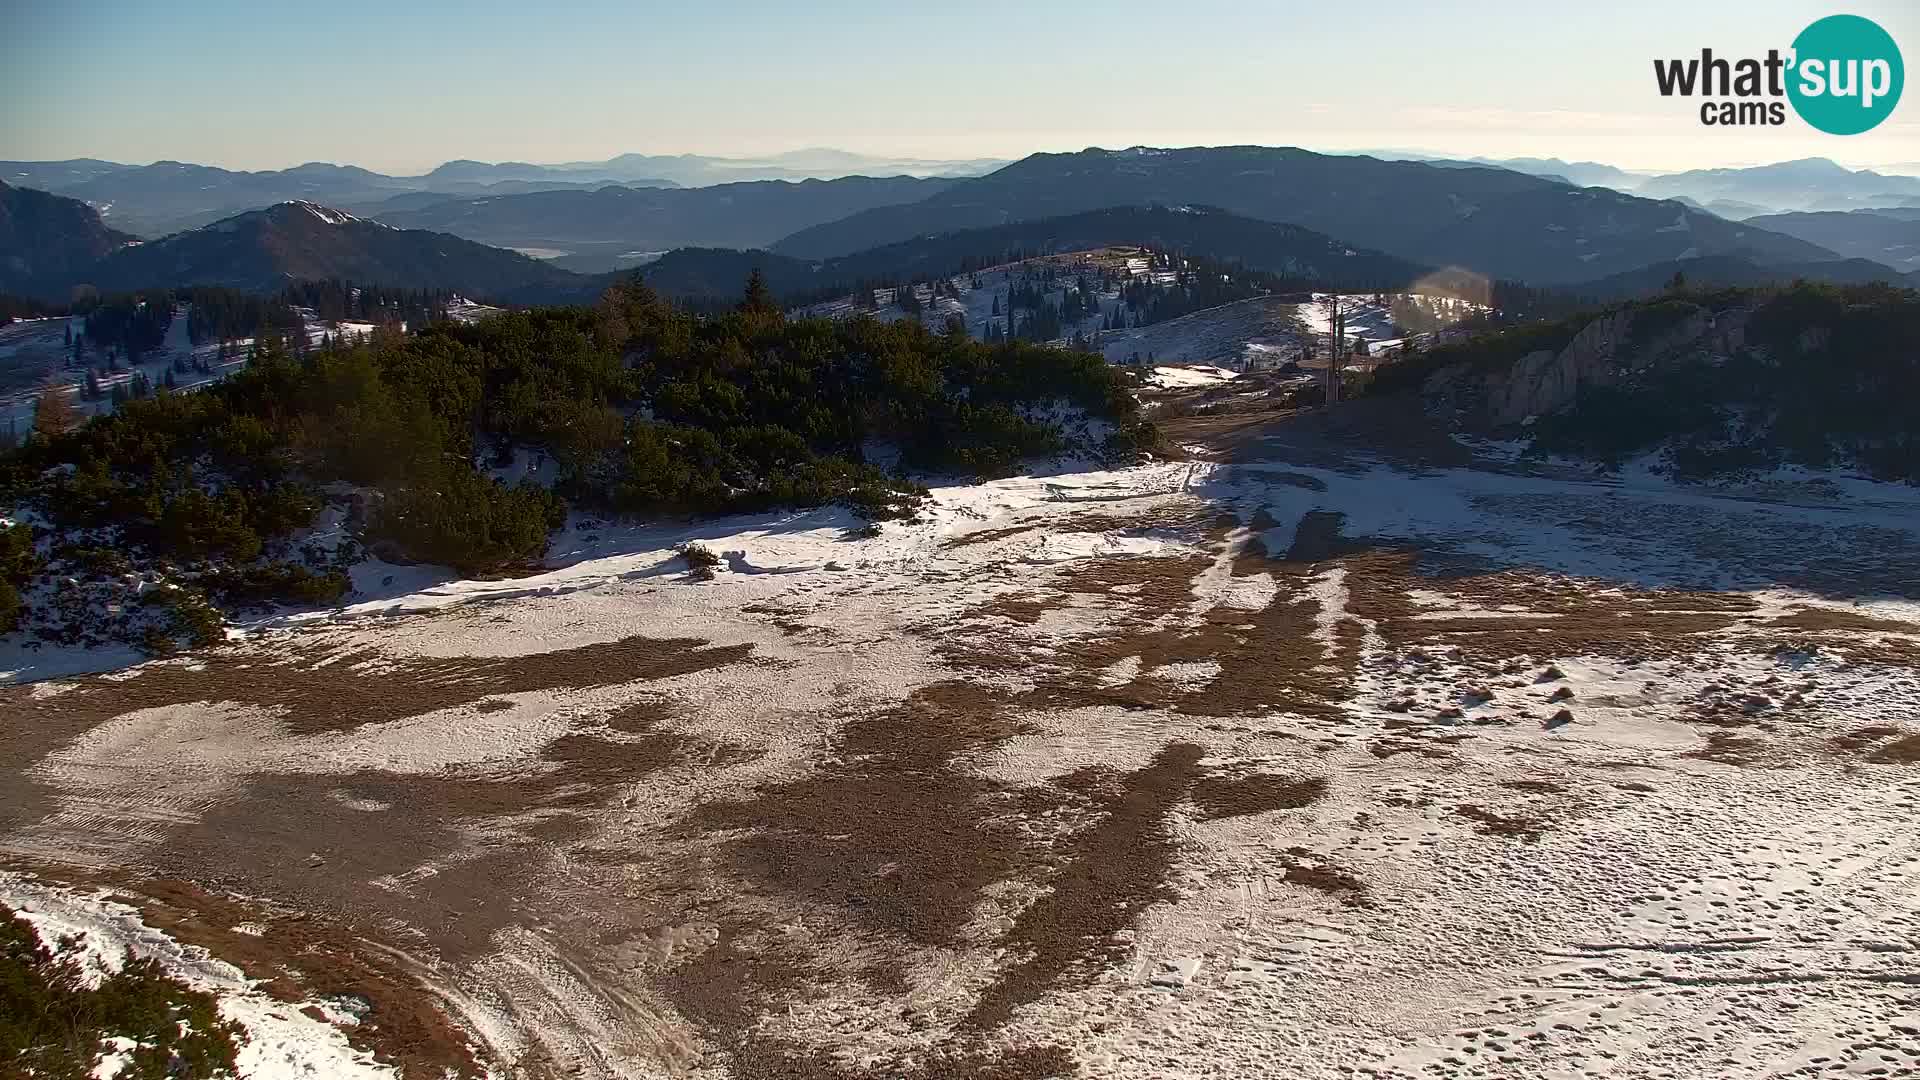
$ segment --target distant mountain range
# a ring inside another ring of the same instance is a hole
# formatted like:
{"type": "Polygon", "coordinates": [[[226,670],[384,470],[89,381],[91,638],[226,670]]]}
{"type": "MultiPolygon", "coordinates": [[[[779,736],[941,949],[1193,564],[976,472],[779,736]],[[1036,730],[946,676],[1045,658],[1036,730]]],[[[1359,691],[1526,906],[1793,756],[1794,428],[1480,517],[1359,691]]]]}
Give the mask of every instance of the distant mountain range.
{"type": "Polygon", "coordinates": [[[1442,167],[1494,167],[1566,182],[1577,187],[1600,186],[1629,191],[1652,174],[1631,172],[1611,165],[1591,161],[1571,162],[1560,159],[1524,157],[1503,159],[1483,157],[1451,158],[1412,152],[1386,150],[1369,152],[1364,155],[1387,160],[1414,161],[1442,167]]]}
{"type": "Polygon", "coordinates": [[[92,159],[45,162],[0,162],[0,180],[87,201],[118,229],[149,238],[203,225],[238,212],[288,201],[306,201],[371,210],[374,203],[410,192],[457,197],[480,197],[545,190],[594,189],[611,185],[648,188],[709,185],[771,179],[831,179],[859,174],[886,176],[976,175],[1000,164],[994,161],[939,161],[874,157],[818,148],[754,159],[626,154],[604,161],[557,164],[448,162],[421,176],[391,176],[356,167],[315,162],[281,170],[249,172],[171,161],[139,166],[92,159]]]}
{"type": "MultiPolygon", "coordinates": [[[[556,163],[449,161],[419,176],[389,175],[354,166],[314,162],[286,169],[250,172],[172,161],[135,166],[91,158],[44,162],[0,162],[0,181],[81,199],[100,210],[108,226],[149,239],[285,201],[310,201],[374,217],[420,210],[435,203],[557,191],[590,192],[610,186],[633,188],[705,187],[768,180],[828,180],[855,176],[965,179],[984,176],[1007,163],[991,159],[940,160],[865,155],[826,147],[755,157],[625,154],[605,160],[556,163]]],[[[1625,169],[1601,162],[1529,157],[1450,157],[1410,151],[1380,151],[1365,155],[1344,155],[1455,170],[1500,169],[1577,187],[1600,187],[1655,200],[1675,199],[1725,219],[1740,220],[1768,213],[1920,206],[1920,177],[1846,168],[1824,158],[1812,158],[1758,166],[1657,173],[1625,169]]],[[[771,242],[710,235],[694,241],[707,244],[771,242]]],[[[576,268],[604,267],[607,257],[595,251],[577,262],[576,268]]],[[[1263,148],[1214,148],[1180,153],[1225,153],[1263,148]]],[[[1189,201],[1212,202],[1204,193],[1193,193],[1189,201]]],[[[533,237],[525,246],[548,247],[533,237]]]]}
{"type": "MultiPolygon", "coordinates": [[[[0,288],[58,301],[82,284],[105,291],[209,283],[270,292],[293,280],[341,277],[372,284],[453,289],[478,297],[533,302],[591,299],[608,279],[590,275],[666,254],[645,275],[671,296],[732,296],[747,271],[758,265],[786,295],[956,273],[964,264],[1115,244],[1137,244],[1209,257],[1345,289],[1395,288],[1427,273],[1467,271],[1593,297],[1658,289],[1676,268],[1704,282],[1747,284],[1800,277],[1834,281],[1898,280],[1920,268],[1920,208],[1772,216],[1736,223],[1675,200],[1658,201],[1502,167],[1317,154],[1292,148],[1233,147],[1036,154],[983,177],[749,181],[696,188],[603,187],[523,191],[550,181],[504,174],[570,167],[447,163],[433,182],[514,192],[479,196],[380,188],[389,178],[347,167],[309,166],[275,175],[270,182],[346,186],[373,193],[377,219],[302,198],[225,216],[215,222],[142,244],[111,226],[85,201],[0,183],[0,288]]],[[[37,166],[38,174],[84,190],[127,177],[123,166],[78,160],[37,166]]],[[[208,176],[193,165],[140,173],[181,193],[208,176]]],[[[1539,159],[1526,164],[1545,170],[1571,164],[1539,159]]]]}
{"type": "Polygon", "coordinates": [[[1736,212],[1739,206],[1758,208],[1760,212],[1838,210],[1886,206],[1920,206],[1920,177],[1882,174],[1871,170],[1850,170],[1826,158],[1811,158],[1753,167],[1698,170],[1649,177],[1632,189],[1635,194],[1650,198],[1688,198],[1712,209],[1736,212]]]}
{"type": "Polygon", "coordinates": [[[488,163],[466,160],[447,162],[426,175],[427,180],[493,183],[508,180],[583,180],[626,184],[638,178],[658,178],[677,186],[694,187],[762,180],[833,179],[857,175],[874,176],[960,177],[984,174],[1007,163],[999,159],[939,160],[866,155],[830,148],[811,148],[754,158],[729,158],[688,154],[672,155],[623,154],[605,161],[539,165],[518,162],[488,163]]]}
{"type": "MultiPolygon", "coordinates": [[[[1707,169],[1665,173],[1626,170],[1598,162],[1571,162],[1550,158],[1448,158],[1412,152],[1380,151],[1372,156],[1393,160],[1418,161],[1442,167],[1491,166],[1567,182],[1578,187],[1599,186],[1652,199],[1673,199],[1735,221],[1769,213],[1887,207],[1920,206],[1920,177],[1895,171],[1850,170],[1826,158],[1810,158],[1756,166],[1707,169]]],[[[1920,163],[1901,168],[1920,172],[1920,163]]]]}
{"type": "MultiPolygon", "coordinates": [[[[313,163],[276,171],[244,172],[170,161],[135,167],[80,161],[43,163],[0,162],[0,178],[89,202],[114,226],[150,238],[200,226],[240,212],[288,201],[310,201],[327,205],[358,205],[425,190],[445,198],[583,185],[584,181],[517,181],[503,190],[481,182],[386,176],[355,167],[313,163]]],[[[628,184],[666,186],[668,180],[634,178],[628,184]]]]}
{"type": "Polygon", "coordinates": [[[552,191],[476,199],[459,199],[378,211],[377,219],[397,227],[432,229],[499,246],[598,254],[604,263],[594,269],[611,269],[625,253],[659,252],[683,246],[764,247],[793,232],[870,209],[921,200],[956,183],[950,179],[902,177],[874,178],[855,176],[832,180],[756,181],[697,188],[653,189],[606,187],[590,191],[552,191]]]}
{"type": "Polygon", "coordinates": [[[1797,237],[1848,257],[1874,261],[1907,273],[1920,271],[1920,207],[1905,210],[1887,209],[1790,213],[1749,218],[1747,224],[1797,237]]]}
{"type": "Polygon", "coordinates": [[[60,279],[73,274],[134,241],[131,236],[106,227],[97,212],[84,203],[32,189],[15,187],[0,181],[0,291],[29,293],[39,281],[60,279]]]}
{"type": "Polygon", "coordinates": [[[1140,148],[1034,155],[981,178],[963,180],[920,202],[874,209],[796,233],[773,246],[778,253],[807,258],[832,257],[926,234],[1052,217],[1115,205],[1203,203],[1256,219],[1288,222],[1423,264],[1461,267],[1490,276],[1547,284],[1586,280],[1670,259],[1726,254],[1766,261],[1814,261],[1834,255],[1802,240],[1730,222],[1674,202],[1658,202],[1599,188],[1579,188],[1510,170],[1324,155],[1293,148],[1248,147],[1169,149],[1140,148]]]}

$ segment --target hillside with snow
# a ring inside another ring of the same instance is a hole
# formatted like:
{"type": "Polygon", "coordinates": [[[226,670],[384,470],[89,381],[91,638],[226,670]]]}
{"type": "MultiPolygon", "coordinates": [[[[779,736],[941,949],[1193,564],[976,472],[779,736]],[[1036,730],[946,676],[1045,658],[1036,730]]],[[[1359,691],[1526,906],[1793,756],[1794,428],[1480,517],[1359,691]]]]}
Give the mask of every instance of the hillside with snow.
{"type": "MultiPolygon", "coordinates": [[[[912,319],[936,331],[957,319],[970,337],[983,340],[1003,339],[1016,322],[1025,327],[1033,309],[1013,309],[1016,296],[1027,290],[1039,307],[1074,316],[1049,326],[1052,344],[1087,348],[1117,365],[1200,365],[1243,371],[1274,369],[1325,356],[1329,344],[1329,294],[1256,295],[1155,321],[1154,299],[1184,287],[1197,275],[1232,271],[1202,270],[1183,258],[1143,248],[1113,247],[1026,259],[948,277],[883,288],[795,309],[799,317],[912,319]]],[[[1345,350],[1357,356],[1385,360],[1404,346],[1450,339],[1449,327],[1487,311],[1486,305],[1437,292],[1360,294],[1341,297],[1345,350]]]]}

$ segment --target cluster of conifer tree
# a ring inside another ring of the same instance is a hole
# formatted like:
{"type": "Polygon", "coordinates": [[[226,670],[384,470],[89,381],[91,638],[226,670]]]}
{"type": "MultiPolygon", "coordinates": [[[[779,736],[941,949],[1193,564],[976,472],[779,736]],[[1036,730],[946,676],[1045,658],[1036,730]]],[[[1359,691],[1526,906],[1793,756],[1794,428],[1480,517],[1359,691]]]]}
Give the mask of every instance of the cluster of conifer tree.
{"type": "Polygon", "coordinates": [[[80,308],[79,313],[84,314],[84,333],[88,341],[130,363],[135,363],[161,345],[172,322],[174,310],[171,293],[162,290],[150,293],[122,294],[98,300],[80,308]]]}
{"type": "Polygon", "coordinates": [[[157,960],[131,958],[114,972],[94,972],[77,948],[50,949],[42,943],[33,923],[0,905],[0,1066],[22,1077],[77,1078],[103,1075],[97,1063],[112,1040],[125,1040],[128,1049],[117,1073],[131,1078],[164,1077],[190,1080],[234,1075],[244,1027],[221,1016],[215,997],[166,975],[157,960]]]}
{"type": "Polygon", "coordinates": [[[0,293],[0,327],[19,319],[42,317],[64,313],[64,308],[26,297],[0,293]]]}
{"type": "Polygon", "coordinates": [[[282,558],[339,484],[358,490],[359,534],[378,554],[484,572],[538,559],[569,504],[606,512],[693,514],[842,502],[872,517],[903,513],[915,502],[915,485],[868,462],[865,449],[881,441],[897,448],[908,467],[984,475],[1006,473],[1024,459],[1066,449],[1066,435],[1055,422],[1033,418],[1062,400],[1119,425],[1109,451],[1128,453],[1152,441],[1120,376],[1093,355],[1028,345],[990,346],[907,322],[788,320],[757,280],[738,310],[708,318],[673,308],[637,284],[615,287],[596,308],[538,309],[295,354],[269,337],[242,371],[194,392],[157,391],[79,427],[44,432],[0,458],[0,499],[39,505],[64,530],[105,530],[121,547],[257,599],[322,599],[345,579],[319,584],[282,558]],[[495,467],[525,453],[549,454],[560,466],[557,486],[508,485],[492,477],[495,467]]]}

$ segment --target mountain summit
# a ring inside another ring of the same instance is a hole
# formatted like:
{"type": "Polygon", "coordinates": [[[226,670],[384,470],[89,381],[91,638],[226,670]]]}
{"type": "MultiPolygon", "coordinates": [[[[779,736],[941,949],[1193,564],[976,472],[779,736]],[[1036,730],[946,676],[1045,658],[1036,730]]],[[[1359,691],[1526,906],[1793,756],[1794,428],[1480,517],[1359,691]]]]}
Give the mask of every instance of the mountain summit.
{"type": "Polygon", "coordinates": [[[1653,201],[1602,188],[1583,188],[1502,168],[1448,167],[1359,156],[1324,155],[1296,148],[1243,147],[1091,149],[1072,154],[1036,154],[978,179],[962,180],[920,202],[871,210],[794,234],[774,247],[784,254],[816,258],[843,254],[919,235],[1063,215],[1117,205],[1208,204],[1248,217],[1303,226],[1347,241],[1427,264],[1460,266],[1486,275],[1544,283],[1580,281],[1669,259],[1714,254],[1742,254],[1759,259],[1816,260],[1834,255],[1804,241],[1729,222],[1674,202],[1653,201]]]}
{"type": "Polygon", "coordinates": [[[570,279],[573,275],[519,254],[436,232],[397,229],[312,202],[292,201],[233,216],[203,227],[122,251],[83,273],[84,282],[107,292],[158,286],[213,285],[270,292],[292,281],[338,278],[373,284],[392,284],[484,295],[570,279]]]}

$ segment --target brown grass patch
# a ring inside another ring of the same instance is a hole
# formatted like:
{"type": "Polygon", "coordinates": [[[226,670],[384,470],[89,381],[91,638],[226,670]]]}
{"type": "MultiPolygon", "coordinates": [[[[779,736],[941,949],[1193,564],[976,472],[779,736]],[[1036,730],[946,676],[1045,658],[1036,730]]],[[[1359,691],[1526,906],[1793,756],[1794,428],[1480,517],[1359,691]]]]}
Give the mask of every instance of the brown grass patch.
{"type": "Polygon", "coordinates": [[[1027,524],[991,529],[980,530],[946,540],[944,546],[951,548],[963,548],[997,541],[1040,531],[1048,528],[1048,523],[1043,520],[1027,524]]]}
{"type": "Polygon", "coordinates": [[[1045,518],[1010,526],[975,531],[944,541],[947,548],[963,548],[1039,532],[1066,534],[1111,533],[1136,533],[1190,529],[1207,520],[1205,507],[1176,505],[1157,507],[1129,515],[1092,511],[1086,511],[1062,517],[1045,518]]]}
{"type": "Polygon", "coordinates": [[[1812,632],[1833,631],[1886,632],[1920,636],[1920,626],[1912,623],[1878,618],[1851,611],[1822,607],[1803,607],[1785,616],[1771,620],[1768,625],[1772,627],[1812,632]]]}
{"type": "Polygon", "coordinates": [[[1348,907],[1365,908],[1372,906],[1367,887],[1363,881],[1337,865],[1321,858],[1305,848],[1290,848],[1282,860],[1284,867],[1283,880],[1331,895],[1348,907]]]}
{"type": "Polygon", "coordinates": [[[1753,650],[1760,655],[1777,655],[1784,653],[1824,654],[1831,657],[1837,654],[1849,663],[1878,664],[1893,667],[1920,670],[1920,638],[1886,636],[1874,641],[1852,633],[1830,632],[1822,636],[1777,637],[1765,635],[1753,639],[1753,650]]]}
{"type": "Polygon", "coordinates": [[[676,765],[733,763],[696,742],[665,731],[575,732],[551,741],[534,768],[508,773],[478,769],[425,776],[368,770],[343,776],[265,774],[250,778],[243,797],[214,804],[201,819],[174,825],[158,848],[175,875],[225,883],[357,926],[409,925],[447,961],[467,960],[489,951],[494,932],[523,919],[527,903],[551,885],[557,845],[576,843],[591,833],[591,820],[577,811],[609,802],[633,784],[676,765]]]}
{"type": "Polygon", "coordinates": [[[817,629],[802,621],[801,617],[804,613],[782,605],[768,602],[759,602],[745,605],[740,608],[742,613],[770,616],[769,621],[786,637],[798,637],[817,629]]]}
{"type": "MultiPolygon", "coordinates": [[[[973,670],[1024,674],[1036,680],[1036,689],[1014,700],[1024,706],[1056,708],[1111,706],[1136,709],[1161,707],[1196,716],[1251,716],[1276,710],[1311,715],[1335,715],[1349,696],[1363,629],[1355,619],[1337,621],[1330,650],[1317,637],[1318,602],[1298,595],[1297,582],[1319,571],[1312,563],[1271,561],[1255,540],[1228,554],[1233,574],[1272,573],[1282,585],[1274,601],[1260,611],[1216,607],[1188,625],[1154,626],[1169,613],[1190,610],[1195,579],[1216,564],[1213,555],[1097,559],[1058,570],[1051,584],[1065,596],[1038,600],[1029,593],[975,609],[1029,625],[1045,610],[1069,605],[1072,597],[1090,597],[1109,618],[1109,632],[1039,648],[984,626],[949,633],[942,643],[942,655],[957,666],[973,670]],[[1221,672],[1202,688],[1155,676],[1156,671],[1173,663],[1218,663],[1221,672]],[[1118,662],[1138,657],[1140,675],[1121,687],[1102,686],[1099,676],[1118,662]]],[[[1207,539],[1223,544],[1238,520],[1224,514],[1209,523],[1207,539]]],[[[1326,519],[1333,536],[1338,532],[1338,515],[1326,519]]]]}
{"type": "Polygon", "coordinates": [[[1866,758],[1871,762],[1887,764],[1920,764],[1920,735],[1908,735],[1877,747],[1866,758]]]}
{"type": "Polygon", "coordinates": [[[1116,633],[1070,643],[1060,648],[1050,680],[1089,692],[1097,673],[1129,657],[1139,657],[1141,675],[1122,687],[1098,691],[1107,697],[1199,716],[1251,716],[1275,710],[1310,715],[1335,715],[1350,694],[1362,630],[1357,622],[1345,618],[1335,625],[1332,656],[1315,636],[1320,605],[1291,588],[1308,569],[1256,558],[1260,572],[1274,571],[1282,586],[1272,602],[1259,612],[1219,607],[1202,614],[1197,625],[1150,629],[1144,624],[1167,611],[1185,609],[1192,601],[1192,578],[1213,564],[1211,559],[1163,560],[1153,584],[1130,597],[1137,603],[1115,620],[1116,633]],[[1202,689],[1192,689],[1151,675],[1169,664],[1209,662],[1217,663],[1221,671],[1202,689]]]}
{"type": "Polygon", "coordinates": [[[58,724],[94,724],[137,710],[193,701],[224,702],[277,709],[294,734],[311,734],[403,719],[502,695],[559,689],[583,689],[666,678],[745,661],[753,646],[713,646],[696,639],[659,639],[636,637],[525,656],[388,659],[373,651],[327,652],[311,647],[290,649],[264,658],[251,649],[218,649],[204,655],[205,670],[193,671],[181,665],[152,666],[129,679],[85,678],[67,692],[31,704],[32,712],[58,724]]]}
{"type": "Polygon", "coordinates": [[[1537,779],[1516,779],[1501,782],[1500,786],[1509,789],[1537,793],[1563,793],[1566,789],[1561,783],[1553,781],[1537,779]]]}
{"type": "Polygon", "coordinates": [[[1293,777],[1268,774],[1253,774],[1234,777],[1207,776],[1193,785],[1192,800],[1206,821],[1243,816],[1277,810],[1303,808],[1323,798],[1328,790],[1327,780],[1317,777],[1293,777]]]}
{"type": "Polygon", "coordinates": [[[1458,815],[1476,822],[1482,831],[1494,835],[1522,838],[1531,841],[1537,841],[1541,834],[1552,827],[1550,823],[1534,816],[1522,814],[1502,814],[1475,804],[1460,804],[1453,811],[1458,815]]]}
{"type": "Polygon", "coordinates": [[[1747,767],[1762,764],[1760,753],[1766,744],[1761,740],[1722,729],[1707,732],[1705,738],[1706,746],[1683,753],[1681,757],[1747,767]]]}
{"type": "Polygon", "coordinates": [[[835,755],[808,777],[762,788],[750,799],[703,806],[695,818],[704,828],[747,830],[731,844],[735,871],[761,889],[841,909],[863,923],[921,944],[954,944],[982,888],[1016,872],[1024,839],[991,801],[1001,786],[953,767],[956,756],[1001,742],[1018,730],[1005,703],[992,692],[967,682],[948,682],[921,689],[899,707],[850,721],[842,730],[835,755]]]}
{"type": "Polygon", "coordinates": [[[1023,626],[1033,626],[1047,611],[1064,609],[1069,606],[1063,597],[1029,591],[1021,591],[1007,594],[969,609],[964,618],[968,619],[985,618],[1004,619],[1023,626]]]}
{"type": "Polygon", "coordinates": [[[1421,564],[1432,557],[1417,551],[1378,548],[1342,559],[1348,567],[1349,611],[1369,619],[1395,650],[1458,648],[1461,663],[1503,665],[1518,657],[1597,655],[1629,660],[1691,655],[1710,643],[1713,635],[1740,624],[1757,603],[1751,597],[1673,590],[1632,590],[1601,583],[1514,570],[1435,576],[1421,572],[1421,564]],[[1425,589],[1453,597],[1463,606],[1491,611],[1514,605],[1523,609],[1499,616],[1420,618],[1428,612],[1406,600],[1410,589],[1425,589]]]}
{"type": "Polygon", "coordinates": [[[1891,725],[1873,725],[1835,736],[1829,740],[1835,748],[1843,751],[1856,752],[1862,751],[1884,740],[1902,734],[1902,729],[1891,725]]]}
{"type": "Polygon", "coordinates": [[[1179,556],[1133,556],[1092,560],[1070,564],[1056,575],[1053,585],[1071,594],[1112,597],[1125,604],[1158,614],[1170,608],[1184,607],[1192,601],[1192,581],[1214,563],[1210,555],[1195,554],[1179,556]]]}
{"type": "Polygon", "coordinates": [[[1383,629],[1392,641],[1458,647],[1464,660],[1498,661],[1518,655],[1597,655],[1620,659],[1648,659],[1692,655],[1708,645],[1715,634],[1739,623],[1738,617],[1723,614],[1618,610],[1556,617],[1472,618],[1453,620],[1420,620],[1391,624],[1383,629]]]}
{"type": "Polygon", "coordinates": [[[1065,1048],[1047,1045],[993,1049],[981,1046],[977,1037],[952,1037],[923,1052],[855,1066],[838,1056],[838,1048],[809,1046],[769,1032],[761,1017],[810,998],[815,981],[830,977],[781,934],[746,925],[725,927],[715,945],[655,980],[681,1014],[698,1025],[707,1039],[726,1054],[729,1075],[740,1080],[1045,1080],[1076,1075],[1078,1065],[1065,1048]]]}
{"type": "Polygon", "coordinates": [[[1044,612],[1091,603],[1112,611],[1116,626],[1136,626],[1169,609],[1182,609],[1192,601],[1192,579],[1212,564],[1209,556],[1197,555],[1176,557],[1133,556],[1077,562],[1053,571],[1050,593],[1023,591],[971,607],[958,626],[943,624],[927,629],[936,634],[940,657],[955,668],[978,672],[1032,674],[1068,685],[1091,679],[1095,673],[1084,669],[1086,662],[1069,656],[1050,658],[1038,653],[1029,639],[1010,636],[1005,621],[1032,626],[1044,612]]]}
{"type": "Polygon", "coordinates": [[[1086,794],[1102,819],[1072,839],[1066,864],[1050,881],[1051,889],[1019,915],[1006,943],[1013,952],[1026,954],[983,993],[964,1023],[969,1029],[988,1029],[1004,1023],[1018,1006],[1036,1000],[1069,972],[1095,970],[1110,962],[1118,947],[1110,940],[1152,904],[1172,897],[1167,880],[1178,849],[1167,823],[1171,811],[1190,794],[1203,749],[1190,743],[1169,743],[1144,769],[1118,777],[1103,770],[1085,770],[1064,782],[1086,794]]]}
{"type": "MultiPolygon", "coordinates": [[[[1023,831],[1017,815],[1025,809],[1060,807],[1063,798],[1092,803],[1088,816],[1103,812],[1106,819],[1070,842],[1055,894],[1066,912],[1024,914],[1012,936],[1036,944],[1033,957],[992,992],[999,1003],[1018,1003],[1026,986],[1043,986],[1068,966],[1045,930],[1073,918],[1116,920],[1115,929],[1137,914],[1137,905],[1110,912],[1114,864],[1157,884],[1172,856],[1172,840],[1156,831],[1157,817],[1187,793],[1183,782],[1163,791],[1166,772],[1182,774],[1201,753],[1115,781],[1119,793],[1100,797],[1087,777],[1071,778],[1063,788],[1018,792],[966,771],[961,759],[997,745],[1021,729],[1005,696],[970,683],[951,682],[923,688],[897,707],[856,718],[842,727],[831,756],[809,777],[762,787],[749,799],[704,805],[694,816],[700,828],[720,833],[728,867],[751,893],[778,898],[783,909],[826,909],[867,930],[922,946],[959,947],[984,888],[1046,864],[1045,841],[1023,831]]],[[[766,1034],[760,1018],[808,995],[816,981],[831,977],[782,935],[736,919],[713,948],[661,978],[664,990],[731,1056],[734,1075],[751,1078],[1035,1080],[1074,1073],[1075,1061],[1059,1047],[988,1049],[975,1033],[944,1040],[931,1050],[855,1067],[825,1051],[766,1034]]],[[[901,976],[889,967],[864,974],[877,985],[890,985],[901,976]]]]}

